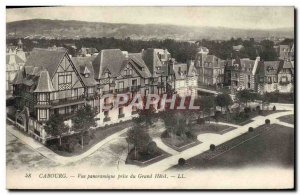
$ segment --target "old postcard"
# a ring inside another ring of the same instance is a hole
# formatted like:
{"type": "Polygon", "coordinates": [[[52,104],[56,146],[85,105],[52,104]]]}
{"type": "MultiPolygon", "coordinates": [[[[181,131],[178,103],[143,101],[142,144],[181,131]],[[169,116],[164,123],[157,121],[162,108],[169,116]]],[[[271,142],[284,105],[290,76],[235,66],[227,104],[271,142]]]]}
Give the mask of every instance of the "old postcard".
{"type": "Polygon", "coordinates": [[[294,189],[295,161],[294,112],[295,76],[294,7],[67,7],[6,7],[6,175],[7,189],[199,189],[294,189]]]}

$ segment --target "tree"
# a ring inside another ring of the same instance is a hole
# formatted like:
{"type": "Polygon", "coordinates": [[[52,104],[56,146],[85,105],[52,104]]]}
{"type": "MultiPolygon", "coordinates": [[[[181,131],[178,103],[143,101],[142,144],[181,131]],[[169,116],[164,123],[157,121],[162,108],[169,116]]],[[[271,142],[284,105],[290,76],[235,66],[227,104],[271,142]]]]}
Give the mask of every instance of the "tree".
{"type": "Polygon", "coordinates": [[[128,130],[127,133],[127,142],[134,145],[135,155],[135,160],[137,157],[137,152],[142,152],[146,150],[148,145],[151,141],[151,139],[148,133],[143,126],[139,125],[135,125],[135,126],[128,130]]]}
{"type": "Polygon", "coordinates": [[[151,104],[149,107],[149,109],[146,108],[146,105],[147,97],[145,96],[142,101],[143,101],[143,106],[142,108],[138,110],[138,117],[134,119],[134,122],[138,124],[142,124],[148,126],[148,125],[152,125],[156,114],[156,110],[154,106],[154,105],[151,104]]]}
{"type": "Polygon", "coordinates": [[[215,99],[216,103],[216,105],[221,107],[221,111],[222,113],[222,108],[224,107],[228,108],[227,107],[232,104],[232,100],[229,94],[225,93],[221,93],[223,94],[218,94],[215,99]]]}
{"type": "Polygon", "coordinates": [[[49,134],[56,137],[57,135],[59,138],[59,144],[61,147],[61,139],[63,134],[67,132],[68,132],[69,128],[68,126],[64,124],[64,120],[63,119],[59,114],[55,113],[54,115],[50,116],[49,120],[46,122],[45,131],[49,134]]]}
{"type": "Polygon", "coordinates": [[[83,135],[85,131],[89,131],[91,127],[96,127],[96,123],[95,118],[94,119],[96,113],[94,109],[92,109],[90,105],[85,105],[85,106],[78,110],[76,114],[72,119],[73,127],[74,130],[80,132],[81,136],[81,141],[82,147],[83,149],[83,135]]]}
{"type": "Polygon", "coordinates": [[[258,98],[258,94],[250,91],[251,90],[243,89],[245,90],[241,90],[237,92],[236,96],[240,103],[241,102],[246,104],[247,107],[247,103],[250,101],[253,101],[258,98]]]}
{"type": "Polygon", "coordinates": [[[216,101],[215,102],[215,97],[213,96],[203,96],[200,100],[200,110],[203,111],[203,112],[205,116],[205,113],[210,121],[210,116],[212,109],[215,109],[216,101]]]}

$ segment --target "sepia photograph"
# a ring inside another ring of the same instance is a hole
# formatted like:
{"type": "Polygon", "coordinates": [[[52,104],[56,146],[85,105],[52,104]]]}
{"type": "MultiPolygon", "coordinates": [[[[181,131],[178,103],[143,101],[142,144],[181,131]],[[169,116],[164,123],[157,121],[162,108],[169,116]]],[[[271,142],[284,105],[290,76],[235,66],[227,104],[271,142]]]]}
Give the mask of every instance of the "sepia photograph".
{"type": "Polygon", "coordinates": [[[142,190],[295,190],[295,91],[295,45],[295,7],[291,6],[103,6],[49,6],[42,7],[6,7],[6,150],[6,189],[14,189],[142,190]]]}

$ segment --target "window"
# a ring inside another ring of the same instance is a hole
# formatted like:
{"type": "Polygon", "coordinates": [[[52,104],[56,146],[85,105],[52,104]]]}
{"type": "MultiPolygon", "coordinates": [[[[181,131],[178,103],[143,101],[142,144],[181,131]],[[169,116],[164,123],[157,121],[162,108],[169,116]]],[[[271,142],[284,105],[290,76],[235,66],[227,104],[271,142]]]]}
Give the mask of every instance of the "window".
{"type": "Polygon", "coordinates": [[[65,74],[67,73],[61,73],[63,74],[59,74],[58,78],[58,82],[59,90],[63,90],[70,89],[72,84],[72,75],[71,73],[65,74]]]}
{"type": "Polygon", "coordinates": [[[122,81],[118,82],[118,89],[124,89],[124,83],[125,82],[122,81]]]}
{"type": "Polygon", "coordinates": [[[281,77],[281,82],[287,82],[287,77],[281,77]]]}
{"type": "Polygon", "coordinates": [[[119,110],[119,115],[125,114],[123,112],[123,107],[120,107],[119,110]]]}
{"type": "Polygon", "coordinates": [[[46,119],[47,117],[47,110],[46,109],[43,109],[39,110],[39,118],[42,119],[46,119]]]}
{"type": "Polygon", "coordinates": [[[43,101],[47,101],[47,95],[44,93],[40,93],[42,94],[39,94],[40,99],[38,100],[43,101]]]}
{"type": "Polygon", "coordinates": [[[272,82],[272,81],[271,77],[268,77],[268,82],[272,82]]]}
{"type": "Polygon", "coordinates": [[[89,87],[88,90],[88,94],[92,94],[93,92],[93,87],[89,87]]]}
{"type": "Polygon", "coordinates": [[[274,78],[273,76],[273,82],[276,83],[278,82],[277,79],[276,75],[274,78]]]}
{"type": "Polygon", "coordinates": [[[132,86],[137,86],[137,79],[133,79],[132,82],[132,86]]]}
{"type": "Polygon", "coordinates": [[[248,75],[248,81],[250,81],[250,75],[248,75]]]}
{"type": "Polygon", "coordinates": [[[78,95],[78,89],[76,88],[72,90],[72,97],[77,97],[78,95]]]}

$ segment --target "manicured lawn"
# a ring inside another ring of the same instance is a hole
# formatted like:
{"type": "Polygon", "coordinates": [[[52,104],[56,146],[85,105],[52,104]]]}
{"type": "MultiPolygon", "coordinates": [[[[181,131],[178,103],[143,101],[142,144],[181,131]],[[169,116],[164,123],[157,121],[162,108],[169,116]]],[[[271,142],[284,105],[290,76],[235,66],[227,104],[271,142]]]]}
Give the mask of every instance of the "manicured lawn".
{"type": "Polygon", "coordinates": [[[269,116],[267,115],[273,114],[278,112],[282,112],[282,110],[275,110],[277,111],[269,110],[263,110],[262,114],[260,115],[258,113],[258,111],[252,111],[248,113],[248,117],[242,116],[244,117],[237,117],[235,113],[230,113],[221,115],[221,118],[218,120],[221,122],[225,122],[240,125],[244,125],[249,123],[253,121],[252,118],[259,116],[269,116]]]}
{"type": "MultiPolygon", "coordinates": [[[[56,153],[63,156],[75,156],[81,154],[85,152],[98,143],[109,136],[127,127],[128,127],[132,126],[133,122],[132,121],[128,121],[126,122],[120,123],[112,126],[104,127],[100,127],[95,130],[95,135],[93,139],[91,139],[88,145],[84,145],[83,148],[83,149],[80,147],[76,147],[74,152],[70,152],[59,150],[50,146],[48,147],[56,153]]],[[[55,140],[54,143],[57,143],[58,140],[55,140]]]]}
{"type": "Polygon", "coordinates": [[[195,124],[192,129],[192,132],[196,135],[202,134],[205,133],[213,133],[222,134],[231,130],[235,129],[235,127],[231,127],[229,126],[216,124],[210,123],[207,123],[203,124],[195,124]]]}
{"type": "Polygon", "coordinates": [[[127,156],[126,160],[126,164],[132,164],[140,166],[147,166],[154,163],[159,161],[169,156],[171,156],[162,150],[158,148],[157,147],[157,151],[153,154],[143,154],[137,153],[137,157],[135,160],[135,151],[136,150],[132,149],[127,156]]]}
{"type": "Polygon", "coordinates": [[[170,137],[167,137],[163,136],[164,132],[161,138],[163,143],[175,150],[180,152],[196,145],[202,143],[195,138],[190,138],[178,136],[174,135],[170,137]]]}
{"type": "Polygon", "coordinates": [[[295,116],[293,115],[285,115],[287,116],[283,116],[278,118],[279,120],[290,124],[294,124],[294,122],[295,116]]]}
{"type": "MultiPolygon", "coordinates": [[[[267,131],[263,129],[267,127],[264,125],[258,128],[261,130],[255,129],[254,132],[244,134],[224,144],[227,150],[220,152],[218,152],[216,148],[217,155],[212,154],[215,152],[207,152],[187,160],[187,165],[183,168],[202,169],[229,168],[239,168],[251,166],[278,166],[288,168],[292,168],[294,165],[294,129],[279,125],[275,124],[272,124],[267,131]],[[264,132],[256,136],[257,130],[258,131],[264,132]],[[209,155],[206,153],[210,153],[209,155]]],[[[180,168],[176,166],[172,168],[180,168]]],[[[218,149],[222,146],[217,146],[218,149]]]]}

